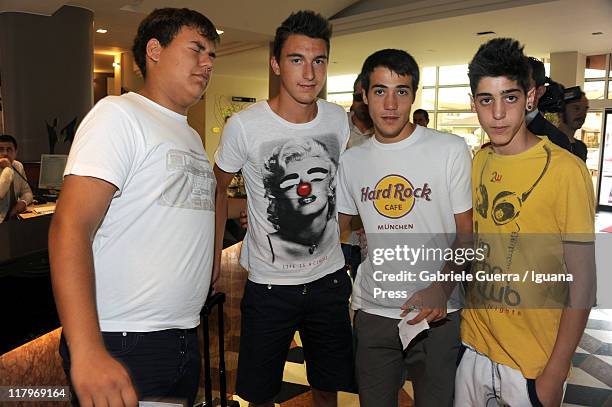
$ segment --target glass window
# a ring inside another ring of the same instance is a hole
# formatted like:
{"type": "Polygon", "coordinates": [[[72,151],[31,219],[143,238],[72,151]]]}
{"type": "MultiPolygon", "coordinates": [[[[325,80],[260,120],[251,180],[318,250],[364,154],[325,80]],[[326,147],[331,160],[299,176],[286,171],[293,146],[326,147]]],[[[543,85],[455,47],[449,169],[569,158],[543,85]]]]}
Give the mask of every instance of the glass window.
{"type": "Polygon", "coordinates": [[[584,83],[584,90],[586,97],[590,100],[600,100],[604,99],[605,81],[590,81],[584,83]]]}
{"type": "Polygon", "coordinates": [[[332,76],[328,77],[327,82],[327,92],[329,93],[352,92],[353,88],[354,81],[356,80],[357,74],[350,74],[346,75],[342,75],[332,76]]]}
{"type": "Polygon", "coordinates": [[[606,123],[605,136],[603,148],[603,158],[601,180],[599,194],[599,205],[612,206],[612,113],[606,113],[606,123]]]}
{"type": "Polygon", "coordinates": [[[443,66],[439,67],[439,85],[456,85],[469,84],[469,79],[467,75],[467,69],[468,65],[455,65],[451,66],[443,66]]]}
{"type": "Polygon", "coordinates": [[[470,110],[470,87],[453,87],[451,88],[439,88],[438,93],[438,110],[470,110]]]}
{"type": "Polygon", "coordinates": [[[435,86],[436,82],[436,67],[424,67],[423,69],[422,67],[421,75],[420,86],[435,86]]]}
{"type": "Polygon", "coordinates": [[[599,159],[601,140],[601,130],[603,114],[602,112],[588,112],[585,122],[581,129],[579,130],[580,134],[578,137],[587,145],[588,152],[586,164],[594,178],[594,182],[596,183],[597,177],[597,172],[599,164],[599,159]]]}
{"type": "Polygon", "coordinates": [[[586,59],[585,78],[601,78],[606,76],[606,61],[607,55],[599,55],[587,56],[586,59]]]}
{"type": "Polygon", "coordinates": [[[433,88],[426,88],[421,90],[421,104],[420,108],[427,110],[434,110],[435,104],[435,89],[433,88]]]}
{"type": "Polygon", "coordinates": [[[478,150],[482,144],[482,132],[476,113],[437,113],[437,128],[439,131],[446,132],[458,135],[464,138],[473,153],[478,150]]]}
{"type": "Polygon", "coordinates": [[[348,112],[352,104],[353,100],[353,95],[351,91],[346,93],[334,93],[330,94],[328,93],[327,97],[327,101],[338,104],[344,108],[348,112]]]}

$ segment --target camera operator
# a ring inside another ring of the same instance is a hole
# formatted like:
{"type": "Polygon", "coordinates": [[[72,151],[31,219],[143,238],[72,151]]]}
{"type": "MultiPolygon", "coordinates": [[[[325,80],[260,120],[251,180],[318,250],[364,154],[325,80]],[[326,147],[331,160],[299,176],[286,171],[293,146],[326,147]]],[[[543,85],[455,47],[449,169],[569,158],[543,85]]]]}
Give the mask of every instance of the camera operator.
{"type": "MultiPolygon", "coordinates": [[[[550,97],[553,92],[553,88],[547,93],[545,70],[544,63],[533,57],[528,57],[528,60],[531,72],[530,81],[530,86],[535,88],[535,99],[531,109],[527,106],[529,111],[525,117],[528,130],[534,134],[547,136],[553,143],[567,150],[571,147],[567,136],[544,117],[538,108],[538,103],[545,95],[550,97]]],[[[547,105],[545,97],[543,101],[545,106],[547,105]]],[[[555,83],[550,80],[549,83],[555,83]]]]}

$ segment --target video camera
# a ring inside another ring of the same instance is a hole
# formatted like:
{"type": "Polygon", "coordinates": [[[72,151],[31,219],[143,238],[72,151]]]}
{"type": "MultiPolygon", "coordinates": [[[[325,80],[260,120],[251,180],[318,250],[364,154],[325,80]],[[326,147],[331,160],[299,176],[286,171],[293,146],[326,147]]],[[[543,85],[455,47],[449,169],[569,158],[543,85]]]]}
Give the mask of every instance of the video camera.
{"type": "Polygon", "coordinates": [[[560,84],[547,77],[546,78],[546,92],[540,99],[538,105],[539,110],[544,113],[557,113],[563,111],[566,103],[581,99],[582,92],[580,86],[571,87],[566,89],[560,84]]]}

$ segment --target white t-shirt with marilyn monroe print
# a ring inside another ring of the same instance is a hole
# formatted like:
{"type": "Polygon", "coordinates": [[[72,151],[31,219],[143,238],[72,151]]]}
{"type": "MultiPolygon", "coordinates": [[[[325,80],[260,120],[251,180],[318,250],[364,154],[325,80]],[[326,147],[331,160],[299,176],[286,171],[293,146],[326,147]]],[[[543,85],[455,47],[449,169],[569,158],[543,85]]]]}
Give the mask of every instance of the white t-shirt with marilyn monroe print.
{"type": "Polygon", "coordinates": [[[340,106],[318,99],[316,117],[308,123],[295,124],[285,120],[272,111],[267,101],[261,101],[232,116],[225,126],[221,142],[215,156],[216,165],[225,172],[234,173],[241,170],[246,184],[249,223],[240,258],[241,265],[249,271],[249,279],[256,283],[286,285],[304,284],[318,279],[343,267],[344,259],[340,248],[335,197],[336,174],[340,154],[344,151],[349,135],[349,128],[346,114],[340,106]]]}

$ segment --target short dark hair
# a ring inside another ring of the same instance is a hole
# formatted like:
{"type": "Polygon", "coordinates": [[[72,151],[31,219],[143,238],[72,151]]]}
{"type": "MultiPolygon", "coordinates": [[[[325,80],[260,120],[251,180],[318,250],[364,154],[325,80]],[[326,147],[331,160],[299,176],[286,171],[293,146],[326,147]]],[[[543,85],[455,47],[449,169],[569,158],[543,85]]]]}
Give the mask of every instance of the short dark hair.
{"type": "Polygon", "coordinates": [[[410,75],[412,79],[413,92],[416,93],[419,82],[419,69],[418,65],[412,56],[405,51],[396,49],[383,49],[372,54],[365,60],[361,71],[362,79],[362,87],[368,93],[370,82],[370,76],[376,67],[385,67],[401,76],[406,76],[410,75]]]}
{"type": "Polygon", "coordinates": [[[480,81],[484,77],[506,77],[517,82],[526,94],[530,87],[530,78],[529,65],[523,51],[523,47],[518,41],[508,38],[495,38],[480,46],[468,67],[468,74],[471,90],[474,95],[480,81]]]}
{"type": "Polygon", "coordinates": [[[528,57],[528,62],[530,67],[531,77],[534,81],[537,87],[545,85],[546,81],[545,67],[543,62],[536,58],[532,57],[528,57]]]}
{"type": "Polygon", "coordinates": [[[18,147],[18,145],[16,139],[12,136],[7,134],[4,134],[0,135],[0,142],[8,142],[12,143],[16,151],[18,147]]]}
{"type": "Polygon", "coordinates": [[[429,121],[429,115],[427,111],[423,109],[416,109],[413,113],[413,118],[415,114],[423,114],[425,118],[425,119],[429,121]]]}
{"type": "Polygon", "coordinates": [[[213,23],[206,17],[197,11],[185,8],[162,8],[156,9],[147,16],[139,25],[132,49],[135,61],[141,71],[142,75],[146,78],[146,47],[149,40],[153,38],[157,39],[163,47],[166,47],[174,38],[183,26],[197,29],[202,36],[215,43],[218,43],[220,38],[213,23]]]}
{"type": "Polygon", "coordinates": [[[332,33],[332,28],[328,20],[321,15],[311,10],[302,10],[291,14],[277,29],[273,44],[273,53],[276,60],[280,61],[281,51],[285,42],[290,35],[303,35],[315,39],[323,39],[326,43],[328,55],[330,48],[330,40],[332,33]]]}
{"type": "Polygon", "coordinates": [[[353,89],[354,90],[357,86],[357,85],[362,83],[363,78],[363,74],[361,73],[359,73],[356,78],[354,82],[353,89]]]}

